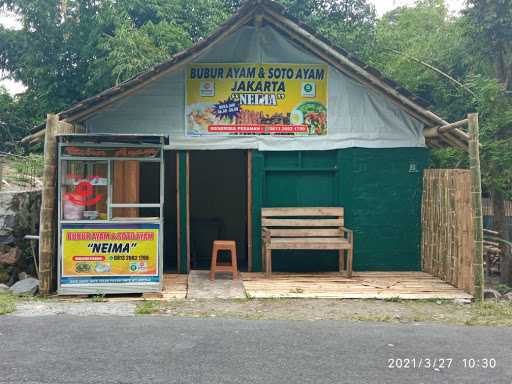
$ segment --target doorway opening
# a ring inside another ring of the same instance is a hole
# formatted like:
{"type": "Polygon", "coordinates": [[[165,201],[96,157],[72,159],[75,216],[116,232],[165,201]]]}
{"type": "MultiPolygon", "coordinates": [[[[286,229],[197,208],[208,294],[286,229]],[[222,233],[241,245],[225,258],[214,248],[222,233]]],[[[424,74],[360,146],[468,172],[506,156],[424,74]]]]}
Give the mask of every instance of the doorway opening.
{"type": "MultiPolygon", "coordinates": [[[[248,267],[247,213],[248,189],[247,166],[247,152],[242,150],[206,150],[204,151],[190,151],[189,175],[190,221],[190,269],[209,269],[210,265],[213,240],[235,240],[237,247],[237,261],[239,270],[246,271],[248,267]]],[[[221,254],[221,258],[227,256],[221,254]]]]}

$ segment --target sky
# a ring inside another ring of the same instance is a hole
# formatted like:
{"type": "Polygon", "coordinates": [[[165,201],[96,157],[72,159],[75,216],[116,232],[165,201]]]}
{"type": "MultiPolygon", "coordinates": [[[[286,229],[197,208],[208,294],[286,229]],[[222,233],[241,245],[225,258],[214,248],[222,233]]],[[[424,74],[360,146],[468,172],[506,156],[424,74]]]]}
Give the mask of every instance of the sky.
{"type": "MultiPolygon", "coordinates": [[[[379,17],[396,7],[403,6],[413,5],[416,0],[369,0],[376,8],[377,13],[379,17]]],[[[14,95],[23,92],[26,88],[20,83],[4,78],[6,74],[0,73],[0,86],[4,86],[10,94],[14,95]]],[[[19,23],[14,14],[0,14],[0,24],[5,27],[14,29],[19,27],[19,23]]],[[[451,12],[456,13],[463,7],[465,0],[445,0],[451,12]]]]}

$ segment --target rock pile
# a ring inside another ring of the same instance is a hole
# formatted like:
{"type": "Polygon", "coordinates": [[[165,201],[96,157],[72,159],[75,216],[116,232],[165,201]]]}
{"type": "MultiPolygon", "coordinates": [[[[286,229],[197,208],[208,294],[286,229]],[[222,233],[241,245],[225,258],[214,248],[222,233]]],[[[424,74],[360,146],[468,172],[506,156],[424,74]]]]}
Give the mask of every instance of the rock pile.
{"type": "Polygon", "coordinates": [[[40,191],[25,191],[23,192],[0,192],[0,292],[5,291],[5,287],[11,287],[10,291],[15,293],[23,291],[21,294],[36,294],[38,287],[38,280],[30,276],[36,274],[31,247],[38,245],[23,239],[26,234],[34,234],[37,230],[37,224],[39,215],[40,197],[40,191]]]}

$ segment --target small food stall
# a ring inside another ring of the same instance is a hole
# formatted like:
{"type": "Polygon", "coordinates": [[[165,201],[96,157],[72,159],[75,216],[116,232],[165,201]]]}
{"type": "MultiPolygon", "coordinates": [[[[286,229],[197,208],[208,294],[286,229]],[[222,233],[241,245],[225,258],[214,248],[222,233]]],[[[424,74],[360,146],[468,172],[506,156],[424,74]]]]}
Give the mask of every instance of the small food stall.
{"type": "Polygon", "coordinates": [[[163,150],[166,138],[159,135],[111,135],[68,134],[58,136],[58,294],[96,294],[153,292],[162,290],[163,259],[163,229],[164,173],[163,150]]]}

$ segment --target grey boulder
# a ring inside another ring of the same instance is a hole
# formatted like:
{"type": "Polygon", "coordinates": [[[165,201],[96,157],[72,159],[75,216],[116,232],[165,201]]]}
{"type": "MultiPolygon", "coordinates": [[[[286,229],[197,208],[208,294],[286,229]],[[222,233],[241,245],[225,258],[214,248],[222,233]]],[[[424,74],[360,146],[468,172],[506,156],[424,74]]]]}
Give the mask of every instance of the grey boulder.
{"type": "Polygon", "coordinates": [[[39,280],[34,278],[30,277],[23,280],[20,280],[10,287],[10,292],[16,295],[34,295],[37,293],[39,286],[39,280]]]}
{"type": "Polygon", "coordinates": [[[508,301],[512,301],[512,291],[509,292],[503,295],[503,299],[507,300],[508,301]]]}
{"type": "Polygon", "coordinates": [[[5,293],[9,292],[9,287],[5,284],[0,284],[0,293],[5,293]]]}
{"type": "Polygon", "coordinates": [[[497,300],[501,299],[501,294],[496,290],[488,288],[487,288],[485,289],[484,290],[484,299],[492,299],[497,300]]]}

